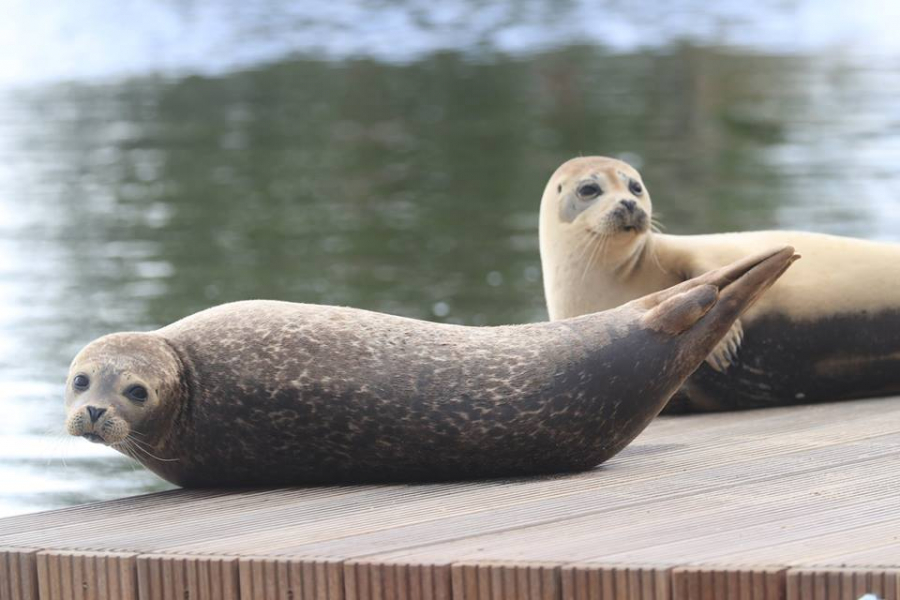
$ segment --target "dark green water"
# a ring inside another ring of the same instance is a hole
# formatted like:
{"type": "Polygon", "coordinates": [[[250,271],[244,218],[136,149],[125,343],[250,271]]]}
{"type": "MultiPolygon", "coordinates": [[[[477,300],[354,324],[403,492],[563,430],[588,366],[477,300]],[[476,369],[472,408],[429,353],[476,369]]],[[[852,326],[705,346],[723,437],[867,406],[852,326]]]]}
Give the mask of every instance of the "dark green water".
{"type": "Polygon", "coordinates": [[[62,430],[62,387],[68,363],[82,345],[108,331],[152,329],[216,303],[253,298],[348,305],[438,321],[485,326],[545,319],[537,241],[537,213],[544,182],[560,162],[579,154],[617,155],[639,166],[668,232],[689,233],[778,227],[805,229],[884,239],[900,239],[900,53],[879,47],[855,56],[828,48],[729,44],[699,33],[688,40],[622,49],[563,37],[524,52],[505,52],[481,43],[409,53],[400,60],[357,52],[335,58],[311,52],[271,52],[275,57],[232,65],[210,50],[209,61],[221,67],[137,68],[134,73],[82,74],[6,84],[0,105],[0,396],[6,412],[0,427],[0,515],[165,488],[165,484],[117,455],[84,441],[53,438],[62,430]]]}

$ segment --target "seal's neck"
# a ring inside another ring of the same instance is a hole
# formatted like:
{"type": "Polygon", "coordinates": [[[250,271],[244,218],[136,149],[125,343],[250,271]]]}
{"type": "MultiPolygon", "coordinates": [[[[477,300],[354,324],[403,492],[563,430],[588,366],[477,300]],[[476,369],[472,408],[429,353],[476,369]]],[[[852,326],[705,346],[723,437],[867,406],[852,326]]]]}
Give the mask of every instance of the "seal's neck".
{"type": "Polygon", "coordinates": [[[550,317],[555,320],[610,309],[674,283],[674,279],[667,273],[659,258],[655,234],[648,232],[635,239],[624,241],[615,239],[588,241],[581,236],[565,236],[566,243],[559,246],[552,252],[542,252],[545,289],[550,317]]]}
{"type": "Polygon", "coordinates": [[[648,232],[639,236],[635,242],[627,248],[625,252],[620,253],[619,259],[617,263],[612,263],[607,266],[614,278],[620,281],[626,281],[634,276],[643,268],[648,260],[652,263],[645,267],[652,270],[653,266],[652,261],[656,247],[656,241],[652,234],[648,232]]]}

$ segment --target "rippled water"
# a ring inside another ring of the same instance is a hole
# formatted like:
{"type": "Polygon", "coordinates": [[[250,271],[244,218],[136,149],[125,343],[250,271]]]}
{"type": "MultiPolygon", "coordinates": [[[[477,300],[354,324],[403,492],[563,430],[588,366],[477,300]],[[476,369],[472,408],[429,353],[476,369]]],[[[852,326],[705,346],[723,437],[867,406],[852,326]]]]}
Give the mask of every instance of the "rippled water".
{"type": "Polygon", "coordinates": [[[86,0],[68,8],[50,0],[7,1],[0,36],[5,52],[0,60],[0,404],[0,516],[165,488],[166,484],[108,449],[62,437],[62,385],[69,360],[84,343],[111,331],[152,329],[210,305],[236,299],[263,298],[350,305],[421,318],[471,324],[510,323],[545,319],[537,244],[537,209],[544,182],[558,163],[577,154],[618,154],[640,167],[669,232],[683,233],[772,227],[805,229],[900,240],[900,44],[889,25],[900,9],[873,2],[840,3],[831,1],[739,3],[674,2],[661,14],[655,2],[417,2],[335,2],[313,9],[291,2],[121,2],[86,0]]]}

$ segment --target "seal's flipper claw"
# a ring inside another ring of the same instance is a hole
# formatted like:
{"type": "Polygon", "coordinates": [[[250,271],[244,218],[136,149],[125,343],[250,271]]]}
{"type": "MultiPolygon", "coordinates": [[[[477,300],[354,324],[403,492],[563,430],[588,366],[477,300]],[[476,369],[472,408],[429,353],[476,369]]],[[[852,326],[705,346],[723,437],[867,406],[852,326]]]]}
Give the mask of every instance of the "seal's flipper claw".
{"type": "Polygon", "coordinates": [[[706,359],[706,362],[715,370],[719,372],[724,372],[737,361],[737,357],[743,338],[743,329],[740,318],[734,322],[728,332],[706,359]]]}

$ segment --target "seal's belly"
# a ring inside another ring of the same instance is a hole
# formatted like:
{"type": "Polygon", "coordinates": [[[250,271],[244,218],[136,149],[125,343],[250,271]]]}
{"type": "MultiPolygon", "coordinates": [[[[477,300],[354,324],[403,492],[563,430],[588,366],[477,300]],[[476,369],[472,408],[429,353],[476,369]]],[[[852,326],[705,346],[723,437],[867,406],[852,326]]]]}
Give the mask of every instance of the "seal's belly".
{"type": "Polygon", "coordinates": [[[795,321],[780,315],[765,315],[745,324],[745,337],[736,363],[720,374],[704,362],[682,388],[682,400],[688,410],[732,410],[851,399],[888,395],[900,393],[900,309],[871,314],[863,312],[834,315],[816,320],[795,321]]]}

